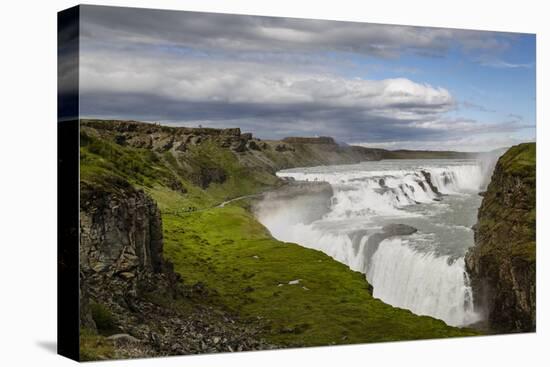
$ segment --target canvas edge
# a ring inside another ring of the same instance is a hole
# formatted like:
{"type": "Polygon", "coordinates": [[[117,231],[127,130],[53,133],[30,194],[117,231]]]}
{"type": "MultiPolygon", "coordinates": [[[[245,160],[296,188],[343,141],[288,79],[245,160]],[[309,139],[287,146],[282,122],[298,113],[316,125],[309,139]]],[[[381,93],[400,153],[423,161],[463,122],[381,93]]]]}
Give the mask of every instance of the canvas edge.
{"type": "Polygon", "coordinates": [[[58,62],[57,141],[57,257],[57,353],[68,358],[80,361],[79,298],[79,76],[80,5],[61,11],[57,14],[58,36],[58,46],[57,50],[58,62]]]}

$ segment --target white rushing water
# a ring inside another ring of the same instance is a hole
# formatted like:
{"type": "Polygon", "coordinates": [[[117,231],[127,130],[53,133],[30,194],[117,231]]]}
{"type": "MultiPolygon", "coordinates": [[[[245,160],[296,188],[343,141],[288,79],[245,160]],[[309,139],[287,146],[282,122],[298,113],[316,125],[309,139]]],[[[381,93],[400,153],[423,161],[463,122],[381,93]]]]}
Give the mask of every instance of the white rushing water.
{"type": "Polygon", "coordinates": [[[265,198],[256,208],[257,217],[277,239],[320,250],[354,270],[363,272],[373,287],[373,295],[391,305],[408,309],[419,315],[428,315],[444,320],[448,325],[461,326],[478,321],[479,317],[474,311],[472,294],[463,259],[467,249],[473,245],[473,232],[471,228],[475,221],[481,199],[478,193],[483,187],[489,170],[481,162],[473,160],[384,160],[353,165],[325,166],[281,171],[277,175],[299,181],[324,181],[331,185],[333,192],[332,197],[319,197],[318,200],[330,200],[324,212],[311,214],[311,210],[319,211],[319,207],[297,197],[282,199],[265,198]],[[389,224],[407,224],[419,230],[416,234],[405,236],[394,236],[376,241],[372,234],[381,233],[384,226],[389,224]]]}

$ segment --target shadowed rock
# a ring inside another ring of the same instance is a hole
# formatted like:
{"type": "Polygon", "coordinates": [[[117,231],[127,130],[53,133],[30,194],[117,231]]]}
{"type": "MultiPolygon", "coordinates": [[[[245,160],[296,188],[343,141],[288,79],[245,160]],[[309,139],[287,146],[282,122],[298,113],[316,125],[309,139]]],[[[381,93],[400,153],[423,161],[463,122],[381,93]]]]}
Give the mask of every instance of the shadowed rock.
{"type": "Polygon", "coordinates": [[[410,235],[417,232],[417,229],[411,226],[404,224],[388,224],[382,228],[383,233],[389,236],[406,235],[410,235]]]}
{"type": "Polygon", "coordinates": [[[473,226],[475,241],[475,245],[469,249],[465,257],[465,265],[471,281],[476,309],[486,316],[488,329],[492,332],[532,332],[536,330],[536,149],[535,142],[514,146],[499,158],[487,189],[483,194],[483,199],[478,212],[478,222],[473,226]]]}
{"type": "Polygon", "coordinates": [[[433,183],[431,179],[431,174],[428,172],[424,170],[421,171],[421,172],[425,179],[427,184],[434,193],[439,196],[442,196],[441,192],[438,189],[433,183]]]}
{"type": "Polygon", "coordinates": [[[376,233],[372,235],[368,238],[367,245],[365,248],[365,253],[366,269],[370,269],[372,257],[377,250],[381,242],[386,239],[391,237],[398,236],[405,236],[413,234],[417,232],[417,229],[411,226],[403,224],[388,224],[382,228],[382,232],[376,233]]]}

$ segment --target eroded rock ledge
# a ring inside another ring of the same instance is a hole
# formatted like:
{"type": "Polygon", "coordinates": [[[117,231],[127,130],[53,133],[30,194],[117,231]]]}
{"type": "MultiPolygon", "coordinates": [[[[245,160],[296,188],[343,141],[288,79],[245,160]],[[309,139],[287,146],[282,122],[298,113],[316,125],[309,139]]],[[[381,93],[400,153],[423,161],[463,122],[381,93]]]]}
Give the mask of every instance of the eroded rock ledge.
{"type": "MultiPolygon", "coordinates": [[[[210,306],[208,301],[199,301],[212,297],[202,284],[186,285],[174,270],[172,264],[164,259],[161,215],[156,203],[143,191],[135,188],[125,181],[113,178],[106,186],[81,182],[80,233],[80,321],[82,331],[88,330],[108,337],[106,343],[112,344],[117,353],[104,358],[122,358],[219,352],[227,351],[269,349],[273,346],[264,343],[258,335],[261,325],[257,323],[252,325],[221,309],[210,306]],[[181,312],[184,304],[190,305],[187,312],[181,312]]],[[[86,355],[85,348],[80,350],[82,360],[103,359],[100,355],[86,355]]]]}

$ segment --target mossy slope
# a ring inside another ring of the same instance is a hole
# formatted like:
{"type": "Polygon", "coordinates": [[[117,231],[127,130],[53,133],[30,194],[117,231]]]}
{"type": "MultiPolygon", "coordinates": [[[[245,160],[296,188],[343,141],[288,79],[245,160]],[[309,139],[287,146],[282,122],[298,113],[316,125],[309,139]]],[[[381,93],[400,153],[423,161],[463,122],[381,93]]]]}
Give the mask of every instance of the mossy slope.
{"type": "Polygon", "coordinates": [[[266,325],[265,337],[276,344],[305,346],[385,341],[473,335],[472,331],[449,327],[441,321],[428,317],[419,317],[408,311],[392,307],[372,297],[364,275],[353,271],[319,251],[304,248],[293,243],[283,243],[272,238],[267,230],[253,218],[249,212],[239,206],[228,206],[190,214],[175,215],[167,214],[164,218],[166,256],[174,262],[175,268],[188,282],[204,282],[209,289],[215,289],[223,303],[247,317],[260,320],[266,325]]]}

